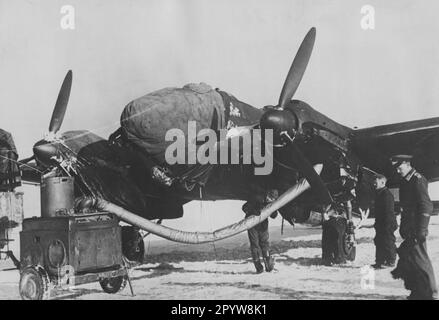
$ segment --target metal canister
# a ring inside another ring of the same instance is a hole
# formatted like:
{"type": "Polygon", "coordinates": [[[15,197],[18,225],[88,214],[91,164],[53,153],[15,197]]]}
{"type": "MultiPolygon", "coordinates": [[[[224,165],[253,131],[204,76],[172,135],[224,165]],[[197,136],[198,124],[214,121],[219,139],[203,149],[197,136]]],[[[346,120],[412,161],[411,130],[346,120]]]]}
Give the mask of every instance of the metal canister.
{"type": "Polygon", "coordinates": [[[41,192],[41,217],[53,217],[73,214],[74,210],[74,177],[49,177],[42,179],[40,188],[41,192]]]}

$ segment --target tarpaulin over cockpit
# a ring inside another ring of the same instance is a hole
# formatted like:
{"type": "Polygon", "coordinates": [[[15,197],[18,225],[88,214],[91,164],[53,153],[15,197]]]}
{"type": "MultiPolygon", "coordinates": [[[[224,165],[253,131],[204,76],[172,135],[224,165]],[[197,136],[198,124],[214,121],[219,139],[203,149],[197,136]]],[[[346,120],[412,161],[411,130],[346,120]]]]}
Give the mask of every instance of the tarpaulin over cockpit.
{"type": "Polygon", "coordinates": [[[204,128],[221,128],[225,126],[224,109],[224,105],[221,96],[209,86],[205,84],[193,85],[189,84],[181,88],[165,88],[146,95],[131,102],[126,106],[121,116],[121,125],[125,130],[128,139],[143,150],[159,164],[165,163],[165,150],[173,141],[165,141],[165,137],[168,130],[173,129],[179,129],[183,131],[187,140],[188,136],[188,121],[195,121],[197,125],[197,133],[204,128]],[[215,113],[218,120],[214,123],[215,113]]]}
{"type": "MultiPolygon", "coordinates": [[[[174,142],[165,140],[166,133],[171,129],[180,129],[184,134],[186,141],[186,148],[185,153],[188,158],[188,121],[196,121],[196,134],[202,129],[210,128],[214,130],[227,129],[237,126],[248,126],[258,122],[262,113],[260,109],[255,108],[238,100],[234,97],[222,91],[216,90],[204,83],[198,84],[188,84],[181,88],[166,88],[151,93],[130,102],[125,108],[121,116],[121,126],[124,131],[126,139],[149,157],[157,164],[166,165],[165,153],[167,147],[174,142]]],[[[193,170],[200,166],[188,166],[182,175],[186,178],[202,176],[204,180],[206,175],[193,170]]],[[[198,168],[205,171],[206,166],[198,168]]]]}

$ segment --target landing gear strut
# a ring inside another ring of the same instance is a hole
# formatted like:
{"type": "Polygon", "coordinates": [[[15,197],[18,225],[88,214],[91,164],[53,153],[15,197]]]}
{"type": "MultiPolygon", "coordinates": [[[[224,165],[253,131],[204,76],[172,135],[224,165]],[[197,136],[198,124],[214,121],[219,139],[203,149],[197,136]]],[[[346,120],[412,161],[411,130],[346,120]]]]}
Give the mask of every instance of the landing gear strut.
{"type": "Polygon", "coordinates": [[[356,244],[354,230],[353,224],[351,220],[347,220],[346,223],[346,228],[345,233],[343,237],[344,243],[343,249],[345,258],[348,261],[354,261],[356,256],[356,244]]]}
{"type": "Polygon", "coordinates": [[[347,217],[346,226],[346,227],[344,239],[345,246],[344,244],[344,249],[346,260],[351,261],[355,260],[356,252],[355,229],[352,219],[352,206],[351,201],[347,201],[345,204],[346,210],[346,219],[347,217]]]}

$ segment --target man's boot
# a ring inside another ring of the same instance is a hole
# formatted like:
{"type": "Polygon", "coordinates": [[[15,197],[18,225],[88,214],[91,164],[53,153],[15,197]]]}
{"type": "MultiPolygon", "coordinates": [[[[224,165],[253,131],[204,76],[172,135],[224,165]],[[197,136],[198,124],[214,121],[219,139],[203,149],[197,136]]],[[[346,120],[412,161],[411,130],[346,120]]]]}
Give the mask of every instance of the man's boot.
{"type": "Polygon", "coordinates": [[[254,261],[254,264],[256,269],[256,273],[259,274],[263,272],[264,270],[262,263],[259,261],[254,261]]]}
{"type": "Polygon", "coordinates": [[[274,260],[271,256],[270,253],[265,253],[263,259],[264,259],[265,269],[268,273],[269,272],[273,271],[274,267],[274,260]]]}
{"type": "Polygon", "coordinates": [[[255,252],[254,253],[252,249],[252,259],[256,269],[256,273],[259,274],[263,272],[263,266],[261,262],[260,263],[259,253],[255,252]]]}

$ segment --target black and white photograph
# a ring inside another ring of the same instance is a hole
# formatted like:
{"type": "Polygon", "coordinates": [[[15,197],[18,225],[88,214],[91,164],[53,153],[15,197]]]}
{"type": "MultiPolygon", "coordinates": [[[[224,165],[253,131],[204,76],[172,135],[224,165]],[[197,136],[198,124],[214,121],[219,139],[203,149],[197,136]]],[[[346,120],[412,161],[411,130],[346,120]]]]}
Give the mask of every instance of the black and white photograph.
{"type": "Polygon", "coordinates": [[[269,303],[275,300],[438,300],[439,267],[439,18],[439,3],[434,0],[143,0],[0,0],[0,300],[166,300],[172,303],[160,312],[168,317],[208,318],[229,315],[270,316],[269,303]]]}

